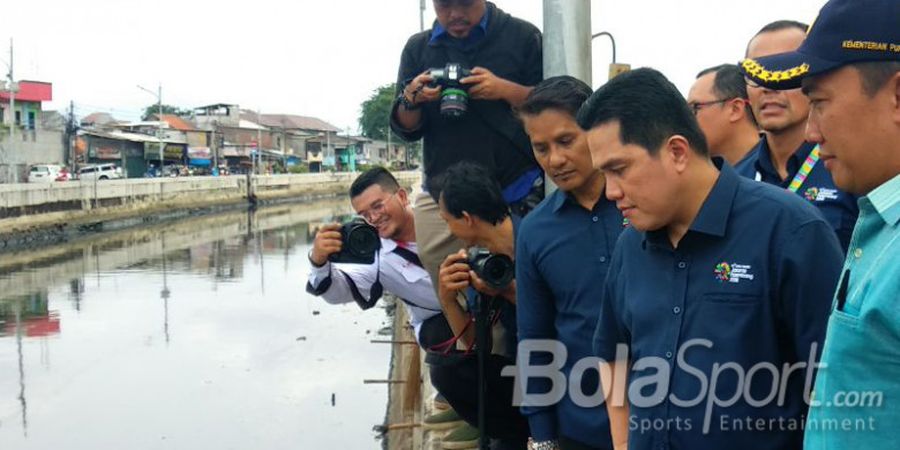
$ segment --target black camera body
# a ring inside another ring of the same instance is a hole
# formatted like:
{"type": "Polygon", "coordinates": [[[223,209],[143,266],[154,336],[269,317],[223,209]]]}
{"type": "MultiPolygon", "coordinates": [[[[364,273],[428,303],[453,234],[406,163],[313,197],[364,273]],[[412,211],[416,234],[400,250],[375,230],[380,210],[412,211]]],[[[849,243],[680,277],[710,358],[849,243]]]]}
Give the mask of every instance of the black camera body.
{"type": "Polygon", "coordinates": [[[460,80],[471,75],[471,70],[458,63],[448,63],[442,68],[432,68],[428,70],[429,74],[434,79],[432,86],[441,86],[440,112],[444,117],[453,118],[459,118],[466,114],[468,107],[469,94],[468,93],[468,86],[460,83],[460,80]]]}
{"type": "Polygon", "coordinates": [[[472,246],[467,251],[468,258],[467,263],[469,266],[489,287],[500,290],[506,288],[513,279],[515,275],[515,267],[513,262],[509,256],[502,254],[494,254],[484,247],[472,246]]]}
{"type": "Polygon", "coordinates": [[[381,247],[381,242],[376,228],[366,222],[361,218],[354,218],[354,219],[342,225],[340,229],[342,241],[342,247],[340,252],[329,255],[328,260],[333,263],[372,264],[375,262],[375,256],[381,247]]]}

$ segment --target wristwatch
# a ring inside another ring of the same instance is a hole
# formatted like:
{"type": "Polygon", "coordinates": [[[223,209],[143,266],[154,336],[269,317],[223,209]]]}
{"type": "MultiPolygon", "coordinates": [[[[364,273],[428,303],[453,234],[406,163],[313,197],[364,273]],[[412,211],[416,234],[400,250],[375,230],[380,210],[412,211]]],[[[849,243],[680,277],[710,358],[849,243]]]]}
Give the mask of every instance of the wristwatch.
{"type": "Polygon", "coordinates": [[[533,450],[559,450],[559,445],[557,440],[535,441],[531,438],[529,438],[528,445],[528,449],[533,450]]]}
{"type": "MultiPolygon", "coordinates": [[[[408,99],[405,94],[405,89],[402,89],[398,97],[399,102],[407,111],[411,111],[419,109],[421,105],[414,103],[408,99]]],[[[412,95],[415,97],[415,94],[412,95]]]]}

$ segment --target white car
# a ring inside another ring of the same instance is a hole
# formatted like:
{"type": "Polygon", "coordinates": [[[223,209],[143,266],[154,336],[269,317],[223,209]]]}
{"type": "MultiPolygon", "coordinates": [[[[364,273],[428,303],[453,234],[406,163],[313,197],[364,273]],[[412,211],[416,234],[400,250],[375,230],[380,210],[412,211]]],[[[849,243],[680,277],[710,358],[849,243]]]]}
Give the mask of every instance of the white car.
{"type": "Polygon", "coordinates": [[[85,181],[119,179],[123,177],[121,168],[116,166],[117,165],[109,163],[107,164],[102,164],[84,167],[78,170],[78,179],[85,181]]]}
{"type": "Polygon", "coordinates": [[[51,164],[40,164],[31,166],[28,176],[28,183],[48,183],[56,181],[64,181],[68,178],[68,174],[63,166],[51,164]]]}

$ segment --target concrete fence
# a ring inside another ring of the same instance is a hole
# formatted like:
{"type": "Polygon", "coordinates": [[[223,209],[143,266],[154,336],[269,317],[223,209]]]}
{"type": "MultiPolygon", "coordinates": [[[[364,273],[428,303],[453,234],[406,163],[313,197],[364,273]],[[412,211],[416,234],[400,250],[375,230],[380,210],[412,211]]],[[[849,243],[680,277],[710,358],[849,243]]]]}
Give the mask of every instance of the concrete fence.
{"type": "MultiPolygon", "coordinates": [[[[0,184],[0,234],[24,232],[45,227],[99,222],[128,217],[153,215],[172,210],[205,208],[231,204],[282,201],[298,201],[345,194],[358,173],[320,173],[314,174],[274,175],[248,177],[244,175],[213,177],[189,177],[57,182],[42,184],[0,184]]],[[[404,187],[418,186],[421,182],[420,172],[411,171],[394,173],[404,187]]]]}

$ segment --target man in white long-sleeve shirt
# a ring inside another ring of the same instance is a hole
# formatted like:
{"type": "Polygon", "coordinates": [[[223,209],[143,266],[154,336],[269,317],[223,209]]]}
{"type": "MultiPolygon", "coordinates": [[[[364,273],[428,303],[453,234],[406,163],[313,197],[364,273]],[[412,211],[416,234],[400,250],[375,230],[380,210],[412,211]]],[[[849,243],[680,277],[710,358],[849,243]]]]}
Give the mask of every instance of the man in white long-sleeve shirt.
{"type": "Polygon", "coordinates": [[[399,184],[390,172],[382,168],[374,168],[360,175],[352,184],[350,190],[351,203],[355,211],[378,230],[381,241],[381,248],[374,264],[329,263],[328,257],[342,249],[342,243],[339,223],[323,226],[316,235],[313,247],[309,254],[311,267],[306,288],[308,292],[321,297],[328,303],[337,304],[355,301],[364,309],[372,308],[384,292],[392,293],[405,303],[419,344],[426,349],[449,340],[453,334],[443,314],[429,275],[420,262],[415,241],[415,223],[407,192],[399,184]]]}

